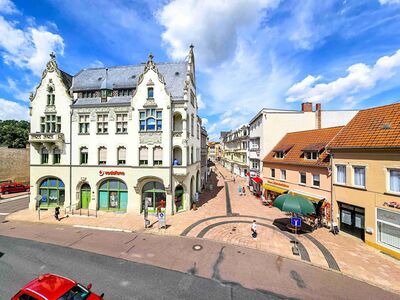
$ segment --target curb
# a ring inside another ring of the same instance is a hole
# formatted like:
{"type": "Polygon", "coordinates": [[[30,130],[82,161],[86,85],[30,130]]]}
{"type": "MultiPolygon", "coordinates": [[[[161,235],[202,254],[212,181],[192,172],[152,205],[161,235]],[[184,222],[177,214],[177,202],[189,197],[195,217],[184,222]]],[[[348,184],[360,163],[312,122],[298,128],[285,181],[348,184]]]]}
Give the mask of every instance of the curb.
{"type": "Polygon", "coordinates": [[[128,233],[132,233],[135,231],[122,229],[117,228],[101,227],[92,226],[82,225],[72,225],[72,227],[79,228],[91,229],[107,231],[124,232],[128,233]]]}
{"type": "Polygon", "coordinates": [[[0,200],[0,204],[10,202],[21,199],[27,197],[29,198],[30,196],[30,194],[25,194],[27,195],[22,195],[10,198],[4,199],[5,200],[1,199],[0,200]]]}

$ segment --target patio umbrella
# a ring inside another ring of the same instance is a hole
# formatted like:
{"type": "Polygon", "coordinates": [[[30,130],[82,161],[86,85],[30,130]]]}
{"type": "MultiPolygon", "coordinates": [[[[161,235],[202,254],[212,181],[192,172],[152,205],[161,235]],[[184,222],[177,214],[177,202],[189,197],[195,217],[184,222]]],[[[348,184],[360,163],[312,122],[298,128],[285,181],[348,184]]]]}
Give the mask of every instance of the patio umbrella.
{"type": "Polygon", "coordinates": [[[295,213],[301,215],[315,214],[315,208],[312,202],[309,200],[301,196],[297,195],[284,194],[279,196],[278,196],[273,203],[273,206],[276,207],[282,211],[295,213]]]}

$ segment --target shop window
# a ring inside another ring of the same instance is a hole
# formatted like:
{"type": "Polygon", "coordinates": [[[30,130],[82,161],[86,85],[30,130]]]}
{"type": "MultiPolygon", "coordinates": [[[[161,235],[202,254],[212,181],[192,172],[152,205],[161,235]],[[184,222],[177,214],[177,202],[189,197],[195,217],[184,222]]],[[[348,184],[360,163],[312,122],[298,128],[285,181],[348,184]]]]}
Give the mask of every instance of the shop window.
{"type": "Polygon", "coordinates": [[[84,147],[83,146],[80,150],[80,164],[87,164],[88,162],[88,148],[84,147]]]}
{"type": "Polygon", "coordinates": [[[49,153],[47,149],[46,148],[42,148],[41,153],[41,164],[48,164],[49,157],[49,153]]]}
{"type": "Polygon", "coordinates": [[[117,151],[118,153],[117,152],[118,160],[118,165],[125,165],[126,163],[126,148],[124,147],[119,147],[117,151]]]}
{"type": "Polygon", "coordinates": [[[102,210],[126,211],[128,199],[128,192],[127,185],[123,181],[116,179],[110,179],[104,181],[100,184],[99,191],[99,209],[102,210]]]}
{"type": "Polygon", "coordinates": [[[39,193],[41,197],[39,205],[42,207],[52,207],[61,206],[64,204],[65,196],[65,190],[64,192],[65,187],[63,181],[56,178],[47,178],[42,181],[39,186],[39,193]]]}
{"type": "Polygon", "coordinates": [[[377,237],[378,243],[389,247],[394,249],[399,252],[400,248],[400,215],[399,213],[377,208],[377,237]]]}
{"type": "Polygon", "coordinates": [[[160,147],[154,147],[153,152],[153,156],[154,160],[153,165],[158,166],[162,165],[162,148],[160,147]]]}
{"type": "Polygon", "coordinates": [[[56,148],[53,151],[53,164],[60,164],[61,158],[61,153],[60,149],[56,148]]]}
{"type": "Polygon", "coordinates": [[[147,166],[148,164],[148,148],[146,147],[140,147],[139,150],[139,165],[142,166],[147,166]]]}
{"type": "Polygon", "coordinates": [[[275,178],[276,173],[275,175],[275,169],[273,168],[271,168],[271,177],[274,178],[275,178]]]}
{"type": "Polygon", "coordinates": [[[365,167],[364,167],[356,166],[358,167],[353,167],[354,177],[354,181],[353,181],[355,186],[360,187],[365,187],[365,167]]]}
{"type": "Polygon", "coordinates": [[[150,212],[155,212],[157,209],[157,207],[160,207],[163,211],[165,208],[166,195],[164,185],[160,182],[152,181],[154,182],[149,182],[145,184],[142,190],[142,210],[144,210],[145,206],[145,205],[146,200],[148,205],[147,205],[149,213],[150,212]]]}
{"type": "Polygon", "coordinates": [[[396,193],[400,193],[400,170],[398,169],[393,169],[389,170],[389,191],[392,192],[396,193]]]}
{"type": "Polygon", "coordinates": [[[103,165],[106,164],[107,160],[107,148],[103,147],[100,147],[98,150],[98,163],[99,165],[103,165]]]}
{"type": "Polygon", "coordinates": [[[318,174],[314,174],[312,175],[313,177],[313,186],[318,187],[320,186],[320,175],[318,174]]]}
{"type": "Polygon", "coordinates": [[[89,127],[90,123],[89,119],[89,115],[79,115],[79,133],[82,134],[88,134],[89,132],[89,127]]]}
{"type": "Polygon", "coordinates": [[[346,166],[344,165],[336,165],[336,183],[342,184],[346,184],[346,166]]]}
{"type": "Polygon", "coordinates": [[[121,114],[116,114],[116,133],[127,133],[128,123],[128,115],[125,113],[121,114]]]}
{"type": "Polygon", "coordinates": [[[302,172],[298,173],[300,174],[300,183],[306,185],[306,173],[302,172]]]}
{"type": "Polygon", "coordinates": [[[286,180],[286,170],[281,170],[281,178],[282,180],[286,180]]]}

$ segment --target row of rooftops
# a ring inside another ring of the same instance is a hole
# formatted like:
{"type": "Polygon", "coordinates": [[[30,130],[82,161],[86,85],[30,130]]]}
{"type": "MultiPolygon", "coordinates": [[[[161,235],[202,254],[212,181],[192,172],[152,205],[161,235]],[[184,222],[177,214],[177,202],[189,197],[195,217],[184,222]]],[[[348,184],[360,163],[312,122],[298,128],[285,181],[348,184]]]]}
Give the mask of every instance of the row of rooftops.
{"type": "Polygon", "coordinates": [[[287,133],[275,147],[271,152],[267,154],[263,161],[267,163],[280,163],[326,167],[330,165],[329,158],[329,152],[342,151],[361,151],[377,149],[380,150],[389,150],[394,149],[400,151],[400,103],[394,103],[389,105],[367,109],[359,111],[349,123],[345,126],[327,128],[287,133]],[[317,159],[305,159],[306,152],[317,152],[317,159]],[[279,152],[283,158],[277,158],[279,152]]]}

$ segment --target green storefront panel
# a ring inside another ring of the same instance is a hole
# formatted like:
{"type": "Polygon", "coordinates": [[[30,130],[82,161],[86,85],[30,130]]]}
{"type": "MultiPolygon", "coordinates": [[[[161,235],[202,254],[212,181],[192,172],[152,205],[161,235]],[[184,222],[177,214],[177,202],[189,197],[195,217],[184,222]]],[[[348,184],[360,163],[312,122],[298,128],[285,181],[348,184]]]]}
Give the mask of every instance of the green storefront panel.
{"type": "Polygon", "coordinates": [[[100,209],[107,209],[108,207],[108,192],[106,191],[100,191],[99,194],[99,203],[100,209]]]}
{"type": "Polygon", "coordinates": [[[120,192],[120,209],[122,210],[126,210],[127,206],[128,198],[128,193],[126,192],[120,192]]]}

